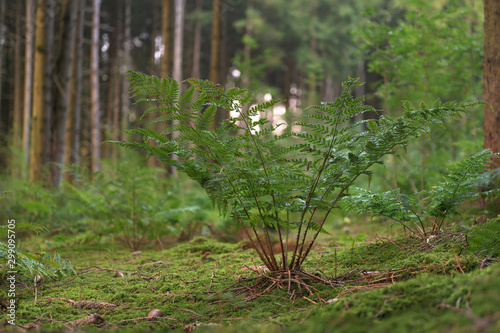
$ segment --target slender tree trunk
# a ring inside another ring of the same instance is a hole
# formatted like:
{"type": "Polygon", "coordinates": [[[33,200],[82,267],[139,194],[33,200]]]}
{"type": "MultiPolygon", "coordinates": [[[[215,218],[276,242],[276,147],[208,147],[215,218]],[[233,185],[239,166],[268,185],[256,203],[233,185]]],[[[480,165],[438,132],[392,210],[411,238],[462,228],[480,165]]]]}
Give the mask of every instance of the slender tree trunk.
{"type": "MultiPolygon", "coordinates": [[[[179,87],[182,92],[182,84],[181,82],[183,78],[182,70],[183,60],[183,49],[184,27],[185,0],[175,0],[175,14],[174,33],[175,39],[174,37],[173,66],[172,77],[179,82],[179,87]]],[[[175,177],[177,177],[176,169],[172,167],[170,169],[170,174],[175,177]]],[[[175,132],[171,134],[172,140],[178,135],[175,132]]],[[[179,121],[175,120],[172,122],[174,125],[179,123],[179,121]]],[[[177,155],[173,155],[172,158],[177,159],[177,155]]]]}
{"type": "MultiPolygon", "coordinates": [[[[118,71],[118,67],[120,54],[122,37],[123,29],[123,11],[120,6],[118,6],[114,36],[114,45],[112,45],[113,51],[112,57],[114,66],[113,71],[112,81],[113,91],[113,120],[112,124],[113,132],[113,140],[118,141],[120,138],[120,118],[121,76],[118,71]]],[[[113,160],[117,161],[118,155],[118,151],[117,147],[113,146],[111,155],[113,160]]]]}
{"type": "MultiPolygon", "coordinates": [[[[485,105],[484,112],[484,147],[490,149],[494,152],[500,152],[500,57],[500,2],[496,0],[484,0],[484,11],[485,15],[484,28],[485,35],[484,46],[484,63],[483,67],[484,73],[484,84],[483,99],[490,105],[485,105]]],[[[496,168],[500,167],[500,159],[494,159],[491,168],[496,168]]]]}
{"type": "MultiPolygon", "coordinates": [[[[56,90],[54,107],[55,111],[54,126],[55,160],[57,164],[63,164],[65,160],[66,130],[66,126],[68,114],[70,89],[72,78],[72,68],[75,34],[75,25],[77,6],[77,0],[67,0],[62,27],[63,31],[62,36],[61,53],[57,62],[57,75],[55,76],[56,90]]],[[[60,167],[56,165],[53,171],[53,184],[57,189],[62,179],[62,171],[60,167]]]]}
{"type": "Polygon", "coordinates": [[[29,182],[36,183],[41,181],[43,160],[43,149],[44,145],[43,138],[44,104],[44,99],[46,55],[46,36],[45,12],[46,0],[37,0],[36,19],[36,25],[35,46],[33,83],[34,87],[33,92],[33,100],[31,125],[30,148],[30,171],[29,182]]]}
{"type": "MultiPolygon", "coordinates": [[[[66,132],[65,161],[65,165],[77,164],[78,160],[81,114],[81,99],[82,77],[82,62],[83,46],[84,12],[83,0],[78,0],[77,7],[76,29],[75,33],[74,52],[74,56],[72,66],[72,73],[73,79],[71,83],[68,110],[68,116],[66,124],[66,132]]],[[[66,182],[71,182],[72,178],[70,173],[65,173],[64,178],[66,182]]]]}
{"type": "Polygon", "coordinates": [[[154,0],[152,10],[153,8],[152,18],[151,37],[151,41],[150,64],[150,75],[158,75],[158,68],[156,62],[156,38],[159,32],[159,10],[160,8],[158,0],[154,0]]]}
{"type": "Polygon", "coordinates": [[[52,128],[51,130],[52,122],[53,98],[53,64],[54,42],[54,23],[56,6],[55,5],[54,0],[46,0],[46,6],[45,10],[46,14],[46,18],[45,22],[46,26],[46,49],[45,73],[44,80],[44,104],[43,147],[43,165],[48,164],[51,160],[51,148],[52,128]]]}
{"type": "MultiPolygon", "coordinates": [[[[105,126],[103,126],[104,130],[102,132],[104,140],[112,140],[114,131],[113,125],[114,111],[114,101],[115,85],[117,80],[119,60],[119,46],[116,42],[120,33],[117,29],[119,21],[117,23],[118,16],[116,11],[112,11],[110,14],[110,19],[113,30],[111,34],[110,43],[108,65],[108,75],[107,82],[105,82],[106,91],[104,111],[105,126]]],[[[111,158],[116,147],[113,145],[101,145],[101,154],[102,158],[111,158]]],[[[119,7],[117,0],[113,0],[114,6],[119,7]]]]}
{"type": "MultiPolygon", "coordinates": [[[[152,28],[151,34],[152,38],[151,43],[150,64],[151,68],[151,75],[158,75],[158,69],[156,55],[157,46],[156,43],[156,38],[159,33],[159,23],[158,25],[159,18],[159,14],[160,5],[159,7],[160,2],[156,0],[153,3],[152,28]]],[[[153,157],[150,157],[147,162],[148,166],[155,167],[160,167],[161,165],[157,158],[153,157]]],[[[148,125],[155,119],[156,115],[153,113],[149,113],[146,118],[148,125]]],[[[155,130],[158,130],[158,124],[152,124],[148,127],[155,130]]],[[[150,144],[156,145],[156,141],[151,140],[150,144]]]]}
{"type": "Polygon", "coordinates": [[[252,27],[250,15],[252,15],[253,8],[253,4],[251,0],[248,0],[248,6],[246,16],[246,21],[245,34],[246,40],[244,44],[244,48],[243,51],[244,57],[243,61],[246,69],[242,74],[242,83],[245,88],[251,89],[249,85],[250,85],[251,81],[251,51],[252,27]]]}
{"type": "Polygon", "coordinates": [[[123,49],[122,80],[121,102],[122,112],[122,126],[121,124],[122,135],[121,140],[123,141],[127,140],[126,134],[124,132],[128,127],[128,121],[130,110],[129,84],[128,75],[125,70],[129,70],[131,65],[130,62],[131,38],[131,0],[125,0],[124,21],[123,49]]]}
{"type": "Polygon", "coordinates": [[[91,47],[90,68],[91,100],[91,172],[95,172],[99,171],[100,145],[101,141],[100,134],[100,117],[99,84],[99,38],[100,12],[101,0],[93,0],[92,17],[91,47]]]}
{"type": "MultiPolygon", "coordinates": [[[[3,27],[5,26],[5,11],[6,7],[5,4],[5,0],[0,0],[0,40],[4,40],[4,31],[3,27]]],[[[0,42],[0,102],[2,97],[3,70],[2,71],[3,65],[2,67],[3,61],[3,43],[0,42]]],[[[0,103],[0,114],[2,111],[2,103],[0,103]]]]}
{"type": "Polygon", "coordinates": [[[172,75],[174,79],[181,83],[183,76],[182,72],[183,56],[183,48],[184,26],[185,0],[175,0],[175,27],[174,36],[175,34],[174,45],[173,70],[172,75]]]}
{"type": "MultiPolygon", "coordinates": [[[[193,51],[193,63],[192,74],[191,74],[193,78],[200,78],[200,71],[201,37],[201,23],[198,19],[195,24],[194,30],[193,51]]],[[[202,8],[203,0],[196,0],[196,11],[201,13],[202,8]]]]}
{"type": "Polygon", "coordinates": [[[162,35],[163,51],[163,55],[161,61],[161,71],[160,75],[163,77],[167,77],[171,72],[170,68],[171,58],[172,41],[171,34],[172,36],[171,27],[172,0],[163,0],[162,7],[162,35]]]}
{"type": "Polygon", "coordinates": [[[35,0],[26,0],[26,27],[25,72],[24,108],[23,131],[23,148],[25,163],[24,168],[28,171],[29,161],[29,152],[30,126],[32,110],[33,82],[33,63],[34,41],[35,25],[34,21],[35,17],[35,0]]]}
{"type": "Polygon", "coordinates": [[[11,156],[15,163],[11,167],[13,177],[20,177],[21,175],[19,168],[21,166],[18,159],[19,155],[17,152],[22,150],[22,145],[23,135],[22,131],[23,125],[23,64],[22,46],[25,44],[22,41],[21,33],[22,29],[23,1],[17,1],[16,5],[14,47],[14,87],[13,120],[13,146],[14,152],[11,156]]]}
{"type": "MultiPolygon", "coordinates": [[[[212,15],[211,47],[210,60],[209,76],[209,80],[215,83],[218,83],[220,78],[220,66],[221,58],[220,60],[221,46],[221,22],[222,24],[221,15],[221,0],[213,0],[212,15]]],[[[220,113],[222,112],[217,112],[216,116],[213,123],[211,125],[211,129],[215,130],[218,125],[218,120],[221,118],[220,113]]]]}
{"type": "Polygon", "coordinates": [[[213,0],[212,24],[211,41],[211,54],[210,63],[209,80],[215,83],[219,83],[220,69],[220,55],[221,33],[221,0],[213,0]]]}

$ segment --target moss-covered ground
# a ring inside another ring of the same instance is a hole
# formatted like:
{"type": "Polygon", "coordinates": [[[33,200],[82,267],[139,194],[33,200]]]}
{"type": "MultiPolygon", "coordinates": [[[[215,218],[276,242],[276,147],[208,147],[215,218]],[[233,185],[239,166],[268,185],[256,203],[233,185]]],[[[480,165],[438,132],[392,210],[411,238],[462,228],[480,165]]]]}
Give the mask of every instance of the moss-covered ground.
{"type": "MultiPolygon", "coordinates": [[[[266,332],[453,332],[500,332],[500,265],[488,253],[496,253],[497,249],[488,248],[481,250],[481,242],[471,252],[466,233],[472,240],[477,229],[449,230],[429,240],[422,240],[410,237],[391,239],[374,238],[372,242],[358,244],[351,249],[326,242],[315,248],[306,263],[305,270],[334,282],[334,286],[311,284],[316,290],[313,295],[304,294],[291,300],[286,291],[277,289],[256,299],[247,299],[246,294],[234,295],[230,287],[241,278],[255,277],[266,272],[250,268],[261,265],[254,250],[243,250],[240,244],[229,244],[202,237],[166,250],[147,250],[137,253],[112,243],[74,245],[58,250],[64,258],[71,261],[77,274],[56,281],[46,278],[35,284],[25,281],[17,285],[17,300],[16,323],[24,327],[37,327],[37,331],[84,330],[148,331],[170,329],[205,331],[266,332]],[[91,325],[74,327],[73,321],[90,316],[96,312],[103,320],[91,325]],[[147,320],[148,313],[154,309],[162,310],[160,317],[147,320]],[[94,301],[97,308],[87,309],[78,301],[94,301]],[[111,303],[117,307],[105,307],[104,303],[111,303]]],[[[19,327],[0,326],[0,330],[23,330],[19,327]]],[[[500,218],[489,222],[488,226],[500,224],[500,218]]],[[[498,242],[490,242],[488,246],[498,246],[498,242]]],[[[4,289],[0,294],[1,298],[7,297],[4,289]]],[[[7,318],[4,308],[1,316],[7,318]]]]}

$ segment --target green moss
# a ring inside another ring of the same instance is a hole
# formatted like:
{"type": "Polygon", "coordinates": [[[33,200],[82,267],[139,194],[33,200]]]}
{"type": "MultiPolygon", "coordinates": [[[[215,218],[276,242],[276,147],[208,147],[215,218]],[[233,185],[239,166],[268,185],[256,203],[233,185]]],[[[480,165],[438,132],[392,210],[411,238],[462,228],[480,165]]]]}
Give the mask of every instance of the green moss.
{"type": "MultiPolygon", "coordinates": [[[[500,264],[479,271],[480,259],[472,254],[457,255],[464,239],[443,236],[441,240],[432,240],[440,245],[430,246],[412,238],[361,244],[352,250],[337,248],[337,261],[334,247],[322,247],[312,252],[305,265],[308,271],[317,273],[326,278],[333,278],[337,269],[337,276],[358,270],[389,272],[396,283],[380,288],[372,288],[360,274],[356,283],[347,283],[337,289],[324,285],[312,284],[319,291],[308,299],[300,298],[292,302],[283,290],[276,289],[271,293],[252,301],[244,301],[245,295],[235,295],[232,291],[222,291],[236,282],[241,277],[253,277],[255,273],[240,269],[261,264],[254,250],[243,251],[238,244],[221,243],[209,238],[200,237],[165,251],[146,251],[132,255],[132,251],[113,244],[82,245],[58,250],[64,258],[72,261],[78,272],[78,276],[59,281],[45,280],[36,289],[36,300],[33,286],[17,288],[18,304],[17,323],[25,326],[45,314],[54,320],[43,325],[43,329],[63,329],[65,322],[85,317],[94,311],[111,323],[105,328],[138,331],[167,329],[173,325],[178,328],[194,322],[217,324],[219,326],[200,326],[197,331],[218,331],[222,330],[242,332],[328,331],[343,332],[381,332],[390,330],[396,332],[439,331],[463,332],[474,331],[475,322],[461,312],[468,301],[474,314],[485,318],[500,309],[500,264]],[[86,310],[72,307],[63,301],[47,301],[49,297],[108,302],[119,306],[114,309],[86,310]],[[151,309],[159,309],[172,320],[158,320],[152,323],[142,319],[130,320],[145,317],[151,309]],[[461,310],[457,311],[438,307],[442,302],[454,306],[458,303],[461,310]],[[322,304],[321,299],[330,300],[341,294],[341,298],[329,305],[322,304]],[[124,273],[124,278],[115,278],[116,270],[124,273]],[[346,288],[352,290],[354,294],[344,293],[346,288]]],[[[493,333],[499,324],[495,318],[488,329],[493,333]]]]}

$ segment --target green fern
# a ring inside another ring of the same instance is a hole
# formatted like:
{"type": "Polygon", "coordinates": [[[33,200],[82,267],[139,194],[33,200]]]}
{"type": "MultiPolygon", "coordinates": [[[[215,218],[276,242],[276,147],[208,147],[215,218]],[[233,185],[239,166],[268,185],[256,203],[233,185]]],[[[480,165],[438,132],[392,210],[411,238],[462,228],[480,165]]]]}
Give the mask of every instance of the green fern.
{"type": "Polygon", "coordinates": [[[498,258],[500,255],[500,219],[493,219],[481,225],[474,227],[468,234],[468,241],[467,252],[476,254],[485,257],[489,257],[498,258]]]}
{"type": "Polygon", "coordinates": [[[492,196],[500,194],[500,189],[479,192],[478,188],[485,175],[485,169],[493,157],[498,157],[498,154],[493,154],[487,149],[475,155],[463,160],[448,168],[448,174],[444,177],[444,181],[430,190],[403,196],[398,189],[382,193],[375,193],[366,190],[358,189],[358,194],[341,199],[345,210],[363,213],[367,213],[393,221],[404,226],[415,234],[427,237],[429,233],[435,234],[439,232],[443,226],[446,219],[458,213],[458,205],[465,200],[482,196],[492,196]]]}
{"type": "Polygon", "coordinates": [[[323,227],[328,216],[355,181],[362,175],[372,176],[371,166],[383,162],[384,155],[393,154],[392,150],[396,145],[406,146],[411,139],[417,138],[433,124],[440,124],[447,118],[460,116],[470,107],[479,103],[448,103],[443,105],[438,101],[431,109],[424,105],[416,110],[406,101],[403,116],[399,118],[383,116],[378,120],[360,121],[349,126],[350,120],[374,109],[362,104],[364,98],[353,98],[351,88],[362,83],[350,78],[343,83],[344,91],[334,102],[311,107],[309,114],[295,124],[303,129],[299,132],[285,131],[283,135],[276,132],[283,124],[273,126],[264,115],[255,121],[255,117],[280,102],[272,101],[248,107],[253,95],[247,90],[236,88],[225,89],[208,81],[193,79],[186,81],[192,86],[181,95],[178,84],[174,79],[156,77],[129,71],[133,95],[141,102],[150,103],[145,113],[154,112],[160,114],[152,123],[164,123],[164,130],[160,132],[145,128],[127,131],[144,137],[142,142],[110,142],[118,145],[145,153],[173,166],[201,184],[221,212],[230,215],[247,234],[265,265],[272,271],[291,269],[300,270],[319,233],[325,231],[323,227]],[[277,228],[282,251],[280,263],[274,254],[268,227],[277,228]],[[215,130],[211,130],[217,112],[229,113],[236,112],[237,116],[223,121],[215,130]],[[290,229],[296,232],[296,248],[290,257],[285,251],[290,229]]]}

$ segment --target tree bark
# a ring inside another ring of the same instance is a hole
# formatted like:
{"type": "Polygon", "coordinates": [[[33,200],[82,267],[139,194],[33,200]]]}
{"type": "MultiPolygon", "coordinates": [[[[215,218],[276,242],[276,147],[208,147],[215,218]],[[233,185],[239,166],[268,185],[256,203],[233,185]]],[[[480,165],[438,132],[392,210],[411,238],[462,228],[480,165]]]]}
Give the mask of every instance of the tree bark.
{"type": "Polygon", "coordinates": [[[122,120],[121,129],[122,133],[121,140],[126,142],[127,137],[124,132],[128,127],[128,121],[130,109],[129,84],[127,70],[131,67],[130,61],[131,39],[131,0],[125,0],[124,18],[123,43],[123,47],[122,80],[121,103],[122,113],[122,120]]]}
{"type": "MultiPolygon", "coordinates": [[[[72,78],[72,68],[75,34],[75,25],[77,6],[76,0],[67,0],[62,27],[63,32],[62,36],[61,53],[57,62],[57,75],[55,76],[56,92],[54,102],[54,108],[55,112],[54,125],[55,161],[58,164],[63,164],[65,160],[66,130],[66,126],[68,113],[70,89],[72,78]]],[[[53,185],[57,189],[62,179],[62,170],[57,164],[53,171],[53,185]]]]}
{"type": "Polygon", "coordinates": [[[219,83],[220,67],[220,55],[221,33],[221,0],[213,0],[212,24],[211,41],[211,52],[210,63],[209,80],[215,83],[219,83]]]}
{"type": "MultiPolygon", "coordinates": [[[[112,124],[113,132],[113,140],[118,141],[120,138],[120,117],[121,77],[118,71],[119,58],[120,54],[122,37],[123,29],[123,11],[120,6],[118,6],[114,36],[113,55],[112,54],[114,66],[112,75],[113,97],[113,120],[112,124]]],[[[118,156],[118,149],[113,144],[111,155],[113,160],[117,160],[118,156]]]]}
{"type": "Polygon", "coordinates": [[[99,80],[99,40],[100,12],[101,0],[93,0],[92,17],[91,47],[90,68],[91,100],[91,172],[93,173],[99,171],[100,145],[101,141],[100,134],[100,121],[99,80]]]}
{"type": "MultiPolygon", "coordinates": [[[[23,66],[22,46],[23,44],[21,35],[22,27],[22,16],[23,14],[22,1],[17,1],[16,6],[14,50],[14,87],[13,120],[13,147],[15,151],[22,151],[22,145],[23,135],[22,131],[23,125],[23,66]]],[[[13,177],[20,177],[21,175],[19,168],[20,165],[16,163],[11,169],[13,177]]],[[[12,156],[17,161],[18,154],[12,156]]]]}
{"type": "MultiPolygon", "coordinates": [[[[5,26],[5,11],[6,7],[5,4],[5,0],[0,0],[0,40],[4,40],[4,31],[3,27],[5,26]]],[[[1,101],[2,93],[2,80],[3,76],[2,74],[3,72],[2,67],[3,69],[2,63],[3,65],[3,43],[0,43],[0,99],[1,101]]],[[[0,105],[0,112],[1,114],[2,107],[1,102],[0,105]]]]}
{"type": "Polygon", "coordinates": [[[51,130],[52,122],[53,98],[53,93],[52,89],[53,83],[53,64],[54,42],[54,23],[56,6],[53,0],[46,0],[46,22],[45,20],[46,28],[46,48],[45,46],[46,54],[45,68],[44,87],[44,117],[43,134],[43,166],[50,162],[51,158],[51,149],[52,145],[50,144],[52,136],[52,128],[51,130]]]}
{"type": "MultiPolygon", "coordinates": [[[[72,67],[72,73],[73,79],[71,82],[69,101],[68,114],[66,125],[65,165],[69,165],[78,163],[79,157],[79,142],[81,127],[81,107],[82,73],[83,38],[84,22],[84,8],[83,4],[84,0],[78,0],[74,49],[74,55],[72,67]]],[[[71,173],[66,173],[64,176],[65,181],[70,182],[72,181],[71,173]]]]}
{"type": "Polygon", "coordinates": [[[181,83],[182,79],[183,49],[184,27],[185,0],[175,0],[175,26],[174,37],[175,35],[174,43],[174,47],[173,68],[172,75],[174,79],[181,83]]]}
{"type": "Polygon", "coordinates": [[[163,77],[167,77],[171,73],[170,69],[171,57],[172,42],[171,37],[171,20],[172,4],[172,0],[163,0],[162,9],[162,35],[163,51],[163,55],[161,61],[161,71],[160,75],[163,77]]]}
{"type": "MultiPolygon", "coordinates": [[[[201,23],[198,19],[195,24],[194,30],[193,51],[193,61],[192,74],[191,74],[193,78],[200,78],[200,61],[201,55],[200,57],[201,51],[201,23]]],[[[196,11],[201,13],[202,8],[203,0],[196,0],[196,11]]]]}
{"type": "Polygon", "coordinates": [[[26,37],[25,60],[25,79],[24,102],[23,136],[23,149],[25,162],[24,166],[27,172],[29,163],[30,126],[32,110],[33,82],[33,60],[35,23],[34,25],[35,11],[35,0],[26,0],[26,37]]]}
{"type": "MultiPolygon", "coordinates": [[[[174,36],[173,67],[172,76],[175,80],[179,82],[179,88],[182,93],[182,84],[181,82],[183,78],[182,69],[183,61],[183,49],[184,27],[185,0],[175,0],[175,11],[174,32],[174,36]]],[[[172,176],[177,177],[177,173],[174,167],[170,167],[169,171],[172,176]]],[[[173,140],[177,136],[177,132],[170,133],[173,140]]],[[[179,124],[179,120],[173,120],[171,124],[179,124]]],[[[176,159],[178,158],[175,154],[171,158],[176,159]]]]}
{"type": "MultiPolygon", "coordinates": [[[[483,67],[484,73],[484,84],[483,99],[490,105],[485,105],[484,112],[484,147],[490,149],[495,153],[500,152],[500,43],[498,42],[500,39],[500,2],[493,0],[484,0],[484,11],[485,15],[484,22],[484,30],[485,34],[484,45],[484,63],[483,67]]],[[[500,159],[494,159],[490,167],[495,168],[500,167],[500,159]]]]}
{"type": "Polygon", "coordinates": [[[31,125],[30,146],[30,168],[29,179],[30,183],[37,183],[41,181],[42,173],[44,140],[43,135],[44,107],[44,100],[45,96],[44,91],[45,86],[46,46],[47,43],[46,36],[45,12],[46,0],[37,0],[36,19],[35,48],[33,78],[33,99],[31,125]]]}

